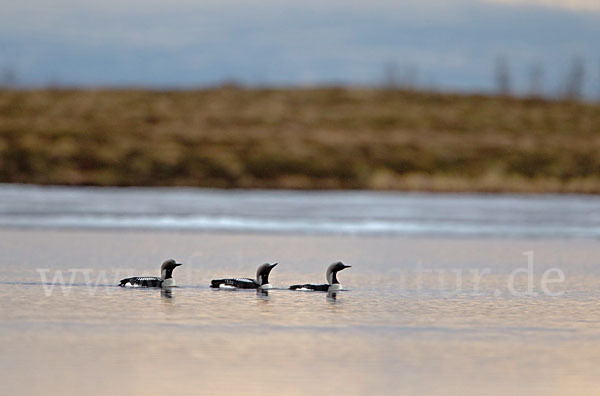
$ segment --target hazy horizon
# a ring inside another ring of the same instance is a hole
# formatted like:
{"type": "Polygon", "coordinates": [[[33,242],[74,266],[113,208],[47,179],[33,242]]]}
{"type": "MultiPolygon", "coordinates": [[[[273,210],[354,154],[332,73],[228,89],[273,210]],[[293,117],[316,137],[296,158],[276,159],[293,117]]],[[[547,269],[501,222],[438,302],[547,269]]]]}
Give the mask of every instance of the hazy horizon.
{"type": "Polygon", "coordinates": [[[492,91],[498,88],[496,64],[506,64],[511,92],[521,94],[535,90],[542,95],[558,95],[564,92],[573,68],[580,67],[581,93],[588,98],[600,98],[600,3],[587,0],[566,1],[556,0],[457,0],[443,3],[410,1],[399,4],[384,0],[369,4],[329,1],[325,3],[291,1],[262,3],[258,6],[236,0],[224,2],[178,0],[168,5],[155,1],[106,2],[101,4],[82,4],[72,0],[60,0],[46,5],[27,0],[4,5],[0,21],[0,83],[26,87],[49,85],[84,86],[130,86],[187,88],[213,85],[228,81],[251,85],[306,85],[325,84],[378,85],[386,82],[426,89],[469,91],[492,91]]]}

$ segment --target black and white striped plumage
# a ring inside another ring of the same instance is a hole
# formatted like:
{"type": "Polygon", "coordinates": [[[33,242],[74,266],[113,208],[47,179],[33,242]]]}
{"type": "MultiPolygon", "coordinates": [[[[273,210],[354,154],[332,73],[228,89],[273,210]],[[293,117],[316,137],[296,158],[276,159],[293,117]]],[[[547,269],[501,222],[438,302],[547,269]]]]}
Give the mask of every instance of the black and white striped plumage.
{"type": "Polygon", "coordinates": [[[161,277],[150,277],[146,276],[140,277],[133,277],[122,279],[119,286],[124,287],[135,287],[156,288],[175,287],[175,282],[172,277],[172,273],[174,269],[182,264],[171,259],[164,262],[161,266],[161,277]]]}
{"type": "Polygon", "coordinates": [[[248,278],[229,278],[225,279],[217,279],[211,281],[211,288],[217,288],[225,286],[229,286],[233,288],[246,289],[256,289],[260,286],[255,280],[248,278]]]}
{"type": "Polygon", "coordinates": [[[258,267],[256,276],[256,280],[249,278],[232,278],[216,279],[211,281],[210,288],[225,288],[248,289],[267,289],[271,287],[269,280],[269,275],[271,271],[277,264],[277,263],[272,264],[266,263],[258,267]]]}
{"type": "Polygon", "coordinates": [[[329,291],[342,290],[343,287],[337,278],[337,273],[342,270],[346,268],[350,268],[352,266],[345,265],[341,262],[337,262],[332,264],[328,267],[326,272],[327,284],[303,284],[291,285],[288,289],[295,290],[320,291],[329,291]]]}
{"type": "Polygon", "coordinates": [[[159,277],[133,277],[129,278],[125,278],[120,281],[120,287],[154,287],[158,288],[162,287],[164,280],[159,277]]]}

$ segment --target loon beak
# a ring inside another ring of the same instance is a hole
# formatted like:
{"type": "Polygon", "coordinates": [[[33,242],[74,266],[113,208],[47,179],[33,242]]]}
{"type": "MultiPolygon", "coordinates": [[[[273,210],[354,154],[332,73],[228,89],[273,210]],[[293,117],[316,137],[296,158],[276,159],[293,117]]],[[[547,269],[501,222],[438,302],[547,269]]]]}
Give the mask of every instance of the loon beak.
{"type": "Polygon", "coordinates": [[[182,263],[176,263],[172,266],[175,267],[177,267],[182,265],[182,263]]]}
{"type": "Polygon", "coordinates": [[[343,269],[352,267],[353,266],[347,265],[343,265],[343,269]]]}
{"type": "Polygon", "coordinates": [[[278,265],[278,263],[273,263],[275,264],[271,264],[270,267],[271,269],[278,265]]]}

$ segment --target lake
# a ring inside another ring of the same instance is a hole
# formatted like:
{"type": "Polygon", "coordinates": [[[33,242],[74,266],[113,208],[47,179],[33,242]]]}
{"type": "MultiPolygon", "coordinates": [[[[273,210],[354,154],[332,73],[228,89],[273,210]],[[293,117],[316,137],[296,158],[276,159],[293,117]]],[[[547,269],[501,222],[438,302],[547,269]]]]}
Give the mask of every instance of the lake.
{"type": "Polygon", "coordinates": [[[233,191],[190,189],[105,189],[0,185],[0,343],[0,376],[5,394],[25,395],[92,394],[297,394],[337,392],[347,394],[594,394],[600,387],[597,368],[600,364],[600,200],[592,196],[536,196],[353,192],[233,191]],[[228,276],[254,276],[258,264],[279,261],[270,278],[276,288],[266,293],[209,289],[210,279],[228,276]],[[159,275],[160,262],[171,257],[185,264],[173,273],[179,287],[167,291],[117,288],[119,279],[133,275],[159,275]],[[326,265],[339,260],[353,267],[338,273],[345,290],[334,294],[289,291],[288,284],[325,281],[326,265]]]}

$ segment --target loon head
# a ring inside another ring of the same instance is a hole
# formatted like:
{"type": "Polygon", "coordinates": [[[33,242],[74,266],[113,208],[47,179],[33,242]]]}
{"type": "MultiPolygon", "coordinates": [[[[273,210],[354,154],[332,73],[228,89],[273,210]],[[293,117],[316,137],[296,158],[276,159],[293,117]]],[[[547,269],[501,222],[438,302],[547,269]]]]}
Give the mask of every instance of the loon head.
{"type": "Polygon", "coordinates": [[[259,266],[256,274],[257,282],[260,286],[264,288],[264,286],[269,285],[269,275],[271,271],[274,267],[278,265],[278,263],[271,264],[267,263],[266,263],[259,266]]]}
{"type": "Polygon", "coordinates": [[[164,262],[161,267],[161,278],[165,280],[167,279],[171,279],[172,277],[172,273],[175,268],[182,265],[181,263],[177,263],[174,259],[169,259],[164,262]]]}
{"type": "Polygon", "coordinates": [[[326,273],[326,277],[329,284],[331,285],[340,283],[337,278],[337,272],[338,272],[346,268],[350,268],[352,266],[345,265],[341,262],[335,262],[328,267],[326,273]]]}

